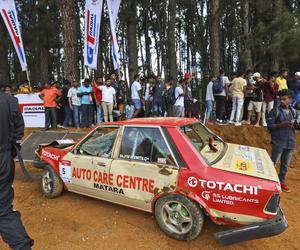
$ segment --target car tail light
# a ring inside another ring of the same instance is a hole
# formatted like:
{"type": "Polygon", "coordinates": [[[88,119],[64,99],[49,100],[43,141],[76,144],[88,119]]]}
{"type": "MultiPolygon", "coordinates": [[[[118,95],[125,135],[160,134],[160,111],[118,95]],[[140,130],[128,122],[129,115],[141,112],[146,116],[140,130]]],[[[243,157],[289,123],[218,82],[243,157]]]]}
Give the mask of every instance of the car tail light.
{"type": "Polygon", "coordinates": [[[273,194],[271,198],[269,200],[264,210],[266,213],[275,214],[276,214],[279,206],[280,199],[280,195],[278,194],[273,194]]]}

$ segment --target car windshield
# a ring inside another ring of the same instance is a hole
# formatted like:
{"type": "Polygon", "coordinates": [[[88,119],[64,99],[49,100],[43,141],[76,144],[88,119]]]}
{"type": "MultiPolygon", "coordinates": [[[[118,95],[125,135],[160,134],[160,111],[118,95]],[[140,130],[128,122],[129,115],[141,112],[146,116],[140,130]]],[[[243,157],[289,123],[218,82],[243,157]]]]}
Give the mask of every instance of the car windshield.
{"type": "Polygon", "coordinates": [[[226,150],[227,146],[225,142],[218,136],[216,135],[200,123],[195,123],[193,124],[186,125],[182,127],[181,128],[182,132],[186,135],[189,140],[204,159],[208,164],[214,164],[222,158],[226,150]]]}

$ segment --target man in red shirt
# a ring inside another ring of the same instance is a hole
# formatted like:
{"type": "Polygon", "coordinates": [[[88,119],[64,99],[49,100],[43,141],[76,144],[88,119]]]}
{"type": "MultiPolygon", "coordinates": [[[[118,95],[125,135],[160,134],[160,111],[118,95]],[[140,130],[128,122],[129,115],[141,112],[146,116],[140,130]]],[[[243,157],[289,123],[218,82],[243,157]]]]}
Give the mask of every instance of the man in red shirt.
{"type": "Polygon", "coordinates": [[[45,113],[45,129],[49,129],[50,125],[52,129],[56,129],[57,127],[57,115],[56,111],[57,103],[61,95],[61,93],[57,88],[53,86],[54,82],[53,84],[46,83],[44,89],[40,92],[39,97],[44,101],[45,113]]]}
{"type": "Polygon", "coordinates": [[[99,123],[103,122],[103,118],[102,105],[102,92],[98,87],[102,86],[103,84],[103,82],[101,78],[97,78],[95,86],[92,87],[94,95],[95,93],[96,101],[97,111],[96,118],[96,122],[99,123]]]}

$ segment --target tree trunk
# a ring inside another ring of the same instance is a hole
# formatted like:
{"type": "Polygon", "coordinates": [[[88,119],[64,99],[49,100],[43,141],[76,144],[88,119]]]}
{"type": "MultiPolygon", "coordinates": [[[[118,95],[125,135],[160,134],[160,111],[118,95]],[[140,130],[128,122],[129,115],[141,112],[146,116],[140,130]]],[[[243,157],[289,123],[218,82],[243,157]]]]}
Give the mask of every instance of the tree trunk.
{"type": "Polygon", "coordinates": [[[128,0],[128,10],[127,23],[128,31],[127,35],[128,45],[128,52],[129,76],[130,84],[134,79],[134,75],[138,73],[138,58],[137,37],[137,32],[136,28],[137,18],[136,19],[137,12],[136,14],[137,8],[137,1],[135,0],[128,0]]]}
{"type": "Polygon", "coordinates": [[[208,9],[209,13],[208,17],[209,19],[210,49],[210,67],[211,71],[214,76],[218,76],[220,67],[220,1],[218,0],[212,0],[208,1],[208,9]]]}
{"type": "Polygon", "coordinates": [[[77,51],[78,47],[77,42],[77,34],[76,19],[78,18],[76,14],[75,1],[71,0],[65,0],[61,2],[62,24],[63,41],[64,55],[64,78],[70,80],[70,81],[79,79],[78,70],[77,71],[78,66],[78,62],[77,51]]]}
{"type": "Polygon", "coordinates": [[[249,24],[249,0],[242,0],[241,5],[242,3],[241,10],[242,28],[243,32],[242,33],[241,50],[240,59],[239,57],[240,63],[240,68],[241,70],[245,70],[252,69],[252,62],[250,45],[249,36],[250,31],[249,24]]]}
{"type": "Polygon", "coordinates": [[[176,15],[176,0],[169,0],[169,11],[168,30],[168,58],[169,72],[169,76],[173,77],[176,82],[177,76],[177,63],[176,59],[175,42],[175,35],[176,15]]]}
{"type": "Polygon", "coordinates": [[[0,39],[1,43],[0,48],[0,83],[7,84],[8,84],[10,79],[9,74],[8,54],[8,33],[4,23],[0,17],[0,39]]]}

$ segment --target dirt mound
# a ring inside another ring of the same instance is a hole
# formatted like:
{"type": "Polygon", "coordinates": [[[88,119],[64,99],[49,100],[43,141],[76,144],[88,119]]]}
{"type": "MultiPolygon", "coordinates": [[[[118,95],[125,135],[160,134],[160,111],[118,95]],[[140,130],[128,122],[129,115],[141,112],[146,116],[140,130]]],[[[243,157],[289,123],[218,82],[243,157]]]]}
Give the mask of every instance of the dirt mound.
{"type": "MultiPolygon", "coordinates": [[[[65,192],[61,197],[51,200],[44,198],[41,193],[40,183],[36,181],[26,183],[18,166],[14,185],[16,193],[15,207],[22,212],[22,217],[27,230],[35,240],[35,249],[62,249],[66,250],[71,249],[161,249],[225,249],[213,238],[213,233],[224,230],[224,227],[213,224],[210,220],[206,219],[203,230],[196,240],[189,242],[180,242],[169,238],[159,230],[152,215],[132,209],[75,194],[65,192]]],[[[296,195],[300,192],[300,172],[298,163],[300,149],[299,144],[292,161],[293,168],[289,170],[287,181],[293,192],[289,194],[283,193],[281,200],[281,205],[289,223],[289,228],[281,235],[276,237],[237,244],[226,248],[229,249],[299,249],[300,242],[299,235],[300,230],[299,217],[300,198],[296,195]]],[[[270,152],[271,147],[269,134],[265,129],[248,126],[237,127],[231,126],[209,126],[212,130],[229,142],[242,144],[264,148],[270,152]]],[[[0,249],[8,249],[6,245],[0,241],[0,249]]],[[[300,136],[298,132],[297,138],[300,145],[300,136]]],[[[36,173],[39,171],[30,169],[36,173]]],[[[26,135],[31,131],[27,130],[26,135]]]]}

